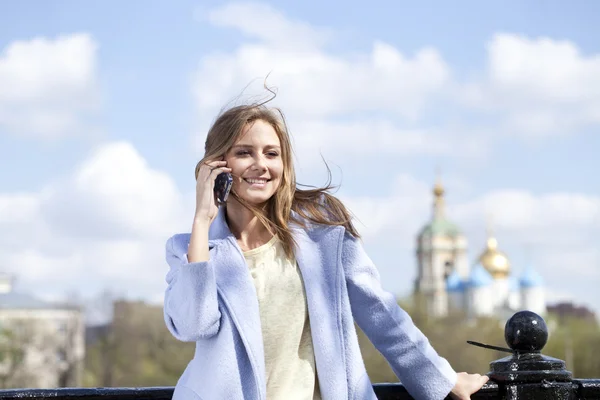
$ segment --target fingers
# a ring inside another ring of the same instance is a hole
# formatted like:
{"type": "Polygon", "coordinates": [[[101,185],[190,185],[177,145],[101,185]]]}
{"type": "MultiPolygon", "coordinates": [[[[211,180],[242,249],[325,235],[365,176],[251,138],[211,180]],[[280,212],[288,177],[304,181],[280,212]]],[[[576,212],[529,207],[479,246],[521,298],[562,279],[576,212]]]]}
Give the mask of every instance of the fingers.
{"type": "Polygon", "coordinates": [[[471,374],[473,385],[476,389],[477,390],[479,390],[483,385],[489,381],[489,377],[486,375],[475,374],[471,374]]]}
{"type": "Polygon", "coordinates": [[[227,162],[223,160],[213,160],[215,161],[210,161],[205,163],[205,165],[207,165],[211,167],[220,166],[226,165],[227,162]]]}
{"type": "Polygon", "coordinates": [[[452,393],[452,397],[459,400],[465,400],[470,399],[470,395],[478,391],[489,381],[489,377],[487,375],[473,374],[469,374],[465,372],[461,372],[457,374],[458,378],[457,383],[452,393]]]}
{"type": "Polygon", "coordinates": [[[232,170],[231,168],[225,167],[216,167],[211,170],[209,175],[207,179],[214,180],[215,180],[218,175],[224,172],[231,172],[232,170]]]}
{"type": "Polygon", "coordinates": [[[223,167],[224,167],[228,164],[227,163],[226,161],[214,161],[210,162],[205,163],[205,165],[201,167],[201,169],[205,168],[204,169],[212,170],[216,168],[223,167]]]}
{"type": "MultiPolygon", "coordinates": [[[[227,166],[227,162],[222,160],[213,160],[215,161],[210,161],[203,163],[198,163],[195,174],[197,180],[201,181],[205,181],[209,179],[213,171],[214,171],[218,168],[223,168],[227,166]]],[[[226,170],[220,170],[219,174],[220,173],[226,170]]]]}

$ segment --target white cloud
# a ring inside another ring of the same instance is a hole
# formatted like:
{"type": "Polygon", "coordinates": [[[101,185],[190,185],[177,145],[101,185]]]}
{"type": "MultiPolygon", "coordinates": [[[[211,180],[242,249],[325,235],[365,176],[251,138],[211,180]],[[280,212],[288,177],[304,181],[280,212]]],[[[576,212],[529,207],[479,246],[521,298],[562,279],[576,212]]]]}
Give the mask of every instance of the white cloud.
{"type": "Polygon", "coordinates": [[[24,220],[29,218],[37,209],[39,201],[36,197],[25,193],[16,193],[9,196],[0,194],[0,219],[5,223],[17,224],[24,220]]]}
{"type": "Polygon", "coordinates": [[[84,126],[86,118],[92,115],[99,105],[99,94],[97,86],[97,62],[96,57],[97,45],[89,35],[83,33],[59,37],[52,39],[42,37],[10,43],[0,54],[0,128],[15,134],[51,139],[75,133],[84,126]]]}
{"type": "Polygon", "coordinates": [[[488,63],[484,79],[464,85],[462,90],[468,104],[473,107],[487,110],[504,122],[503,127],[507,132],[533,137],[542,137],[548,135],[570,134],[583,127],[600,124],[600,54],[584,55],[574,43],[564,40],[556,40],[545,37],[532,38],[508,33],[500,33],[495,35],[487,45],[488,63]]]}
{"type": "Polygon", "coordinates": [[[430,208],[428,201],[430,189],[428,185],[407,174],[401,174],[394,178],[390,184],[394,189],[394,193],[388,197],[374,197],[369,195],[355,196],[345,193],[340,196],[357,219],[357,228],[366,240],[376,241],[378,236],[390,234],[394,236],[394,241],[405,244],[412,243],[415,233],[423,222],[423,217],[430,208]]]}
{"type": "Polygon", "coordinates": [[[165,240],[174,233],[189,229],[188,218],[193,209],[188,196],[182,195],[168,175],[149,166],[132,145],[125,142],[106,143],[93,152],[70,176],[51,182],[37,193],[15,194],[7,193],[0,195],[0,225],[5,226],[0,237],[0,264],[18,276],[19,289],[47,298],[56,298],[76,291],[86,298],[105,289],[136,298],[156,299],[164,290],[164,277],[168,269],[164,258],[165,240]]]}
{"type": "Polygon", "coordinates": [[[516,231],[526,228],[538,230],[542,232],[551,228],[563,233],[565,229],[578,229],[586,227],[596,227],[600,221],[600,198],[592,197],[577,193],[554,193],[535,196],[529,192],[518,190],[495,190],[472,202],[456,208],[456,214],[461,218],[467,218],[476,211],[480,216],[490,212],[493,216],[495,225],[502,229],[516,231]]]}
{"type": "Polygon", "coordinates": [[[116,142],[105,145],[97,150],[72,176],[45,189],[42,193],[42,213],[50,225],[68,235],[75,236],[96,236],[109,238],[152,237],[160,232],[174,228],[180,219],[180,194],[169,176],[162,172],[152,170],[131,144],[124,142],[116,142]]]}
{"type": "Polygon", "coordinates": [[[584,57],[574,43],[567,41],[559,41],[542,37],[535,39],[509,34],[497,34],[489,44],[489,69],[490,79],[498,90],[503,89],[507,91],[522,90],[523,97],[533,97],[537,101],[557,102],[566,104],[593,99],[597,99],[600,94],[600,78],[597,73],[600,69],[600,56],[584,57]]]}
{"type": "Polygon", "coordinates": [[[433,49],[422,49],[412,58],[408,58],[389,45],[379,42],[374,45],[371,53],[350,57],[336,56],[319,49],[304,50],[292,48],[284,50],[272,46],[268,43],[244,44],[232,54],[212,54],[203,58],[194,83],[194,91],[200,112],[218,111],[227,101],[240,93],[250,82],[260,80],[257,84],[262,85],[265,77],[271,72],[267,84],[283,88],[277,99],[285,111],[308,117],[328,117],[363,112],[391,112],[413,120],[420,114],[428,97],[440,91],[449,78],[449,71],[439,54],[433,49]]]}
{"type": "Polygon", "coordinates": [[[288,118],[289,122],[300,159],[304,161],[320,157],[316,150],[323,150],[333,154],[356,158],[374,154],[378,156],[423,154],[430,155],[460,154],[465,157],[480,157],[485,156],[487,152],[485,144],[479,137],[466,132],[442,131],[438,128],[412,128],[402,129],[385,119],[370,119],[366,118],[355,121],[330,121],[323,119],[309,120],[301,118],[288,118]],[[459,147],[456,142],[459,137],[463,138],[459,147]]]}
{"type": "Polygon", "coordinates": [[[318,29],[303,22],[290,20],[284,15],[268,5],[260,3],[230,3],[208,12],[208,20],[216,26],[236,28],[249,37],[257,38],[273,47],[284,48],[305,48],[318,47],[326,44],[331,33],[324,29],[318,29]]]}

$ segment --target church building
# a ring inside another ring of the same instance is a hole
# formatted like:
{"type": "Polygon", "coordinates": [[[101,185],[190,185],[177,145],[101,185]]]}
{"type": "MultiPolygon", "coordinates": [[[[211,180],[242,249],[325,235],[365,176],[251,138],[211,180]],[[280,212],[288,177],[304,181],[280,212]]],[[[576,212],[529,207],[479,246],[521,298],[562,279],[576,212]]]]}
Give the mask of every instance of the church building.
{"type": "Polygon", "coordinates": [[[425,303],[427,314],[436,317],[443,317],[453,312],[462,312],[469,317],[494,316],[505,318],[517,311],[526,309],[543,315],[547,312],[542,277],[530,266],[520,268],[521,274],[518,278],[513,272],[508,256],[500,250],[497,239],[489,232],[486,246],[473,261],[469,257],[467,239],[456,224],[452,223],[446,215],[444,200],[445,191],[439,180],[433,190],[434,200],[431,220],[420,231],[417,238],[416,254],[418,269],[415,284],[415,291],[425,303]]]}

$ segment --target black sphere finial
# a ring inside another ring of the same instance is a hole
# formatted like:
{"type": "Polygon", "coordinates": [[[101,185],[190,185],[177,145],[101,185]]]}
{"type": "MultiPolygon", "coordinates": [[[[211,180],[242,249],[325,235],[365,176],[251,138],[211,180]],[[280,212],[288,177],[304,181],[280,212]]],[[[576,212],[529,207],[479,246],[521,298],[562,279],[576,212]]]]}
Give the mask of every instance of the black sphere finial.
{"type": "Polygon", "coordinates": [[[536,353],[541,351],[546,344],[548,339],[548,328],[543,318],[534,312],[528,311],[519,311],[512,316],[506,323],[505,328],[505,339],[507,344],[513,351],[523,353],[536,353]]]}

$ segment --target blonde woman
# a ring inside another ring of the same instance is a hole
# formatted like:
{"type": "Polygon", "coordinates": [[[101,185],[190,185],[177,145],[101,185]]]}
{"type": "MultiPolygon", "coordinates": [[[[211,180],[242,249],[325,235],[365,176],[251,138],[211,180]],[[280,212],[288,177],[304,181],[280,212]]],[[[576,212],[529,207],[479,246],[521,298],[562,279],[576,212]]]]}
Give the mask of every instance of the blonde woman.
{"type": "Polygon", "coordinates": [[[291,144],[282,113],[262,105],[248,105],[231,108],[220,115],[209,131],[205,147],[205,155],[196,168],[196,208],[190,233],[176,234],[167,241],[166,256],[169,266],[164,305],[165,323],[177,340],[196,342],[196,353],[176,385],[174,400],[314,400],[376,399],[362,359],[354,325],[355,321],[384,356],[408,391],[415,399],[443,399],[450,394],[457,399],[467,399],[487,381],[487,377],[455,372],[446,360],[440,357],[391,295],[382,288],[377,270],[363,249],[349,213],[342,203],[328,192],[329,188],[302,190],[296,187],[291,144]],[[219,206],[215,198],[214,181],[220,173],[230,173],[233,178],[231,193],[225,204],[219,206]]]}

